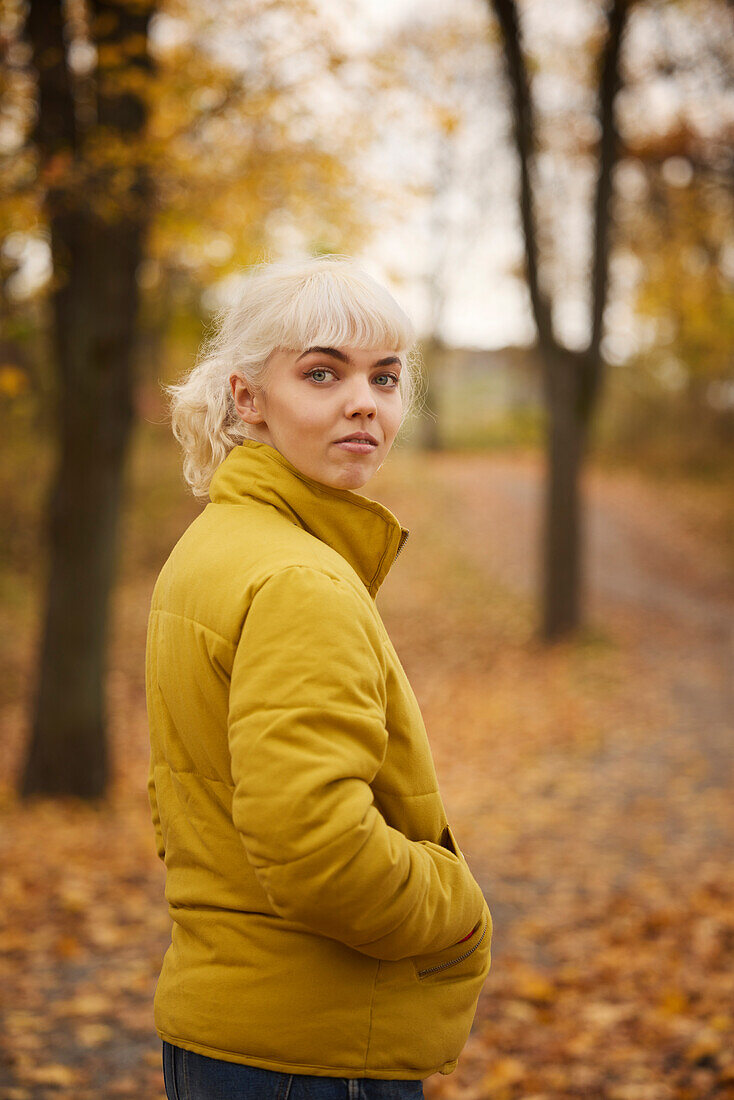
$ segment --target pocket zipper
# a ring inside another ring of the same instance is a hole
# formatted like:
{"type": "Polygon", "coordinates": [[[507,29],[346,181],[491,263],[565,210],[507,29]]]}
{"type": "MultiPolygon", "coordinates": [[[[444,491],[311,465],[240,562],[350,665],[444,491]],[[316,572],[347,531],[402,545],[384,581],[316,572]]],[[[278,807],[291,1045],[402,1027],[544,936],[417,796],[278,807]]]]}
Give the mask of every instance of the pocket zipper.
{"type": "Polygon", "coordinates": [[[477,949],[483,940],[487,930],[486,922],[481,935],[473,947],[460,956],[447,962],[425,969],[418,971],[418,977],[422,977],[426,975],[455,965],[467,958],[477,949]]]}

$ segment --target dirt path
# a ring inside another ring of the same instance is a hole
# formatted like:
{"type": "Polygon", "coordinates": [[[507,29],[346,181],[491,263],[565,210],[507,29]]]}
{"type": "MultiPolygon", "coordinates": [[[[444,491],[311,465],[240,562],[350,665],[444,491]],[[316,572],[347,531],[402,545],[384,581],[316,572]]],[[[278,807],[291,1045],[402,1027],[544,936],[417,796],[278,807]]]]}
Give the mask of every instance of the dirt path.
{"type": "MultiPolygon", "coordinates": [[[[659,498],[654,485],[634,475],[593,472],[584,479],[587,620],[623,632],[642,663],[654,674],[666,678],[678,707],[677,723],[689,729],[710,756],[710,781],[729,781],[734,749],[734,579],[716,549],[706,544],[659,498]]],[[[536,593],[539,573],[537,555],[526,551],[540,546],[542,503],[542,471],[537,461],[477,457],[445,456],[434,466],[434,474],[445,489],[453,494],[462,543],[478,566],[496,571],[505,581],[528,593],[536,593]]]]}
{"type": "MultiPolygon", "coordinates": [[[[593,472],[585,478],[585,593],[587,621],[604,629],[620,630],[639,654],[639,659],[665,674],[679,703],[679,720],[702,732],[715,734],[710,746],[713,758],[718,761],[721,748],[730,761],[729,748],[717,739],[734,721],[734,579],[721,554],[700,538],[660,497],[653,485],[634,475],[593,472]]],[[[432,474],[453,502],[452,521],[458,542],[477,567],[490,572],[512,587],[535,598],[538,587],[542,505],[542,470],[537,460],[476,456],[446,455],[433,461],[432,474]]]]}
{"type": "MultiPolygon", "coordinates": [[[[632,474],[592,471],[584,478],[583,499],[585,514],[584,540],[588,615],[593,618],[626,616],[629,611],[650,613],[671,625],[700,632],[702,640],[731,643],[734,602],[734,578],[716,549],[708,545],[674,512],[652,483],[632,474]]],[[[540,462],[534,458],[518,458],[483,455],[467,457],[459,454],[439,456],[429,462],[432,474],[454,501],[454,514],[478,559],[523,591],[536,592],[542,509],[543,474],[540,462]]]]}

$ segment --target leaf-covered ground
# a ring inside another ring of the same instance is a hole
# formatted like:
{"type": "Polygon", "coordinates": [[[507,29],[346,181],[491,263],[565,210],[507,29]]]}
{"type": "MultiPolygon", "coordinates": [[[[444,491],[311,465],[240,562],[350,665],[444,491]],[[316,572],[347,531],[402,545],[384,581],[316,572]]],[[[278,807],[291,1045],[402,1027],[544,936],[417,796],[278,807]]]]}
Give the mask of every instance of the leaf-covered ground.
{"type": "MultiPolygon", "coordinates": [[[[698,501],[630,474],[592,472],[585,481],[588,516],[588,625],[577,641],[547,648],[535,641],[540,468],[536,458],[444,455],[425,457],[397,452],[366,491],[385,502],[411,530],[411,538],[380,594],[380,608],[423,707],[449,818],[494,912],[493,962],[470,1038],[454,1074],[425,1082],[429,1100],[702,1100],[734,1096],[734,959],[732,582],[723,551],[696,528],[717,526],[698,501]]],[[[169,927],[144,790],[147,754],[142,658],[148,601],[156,569],[195,508],[145,478],[150,456],[142,447],[136,459],[134,503],[127,517],[108,687],[116,778],[108,804],[97,807],[49,802],[20,805],[11,793],[25,737],[36,629],[21,599],[14,603],[11,644],[3,645],[4,737],[0,766],[0,1002],[0,1097],[9,1100],[161,1099],[160,1047],[152,1027],[151,999],[169,927]]]]}

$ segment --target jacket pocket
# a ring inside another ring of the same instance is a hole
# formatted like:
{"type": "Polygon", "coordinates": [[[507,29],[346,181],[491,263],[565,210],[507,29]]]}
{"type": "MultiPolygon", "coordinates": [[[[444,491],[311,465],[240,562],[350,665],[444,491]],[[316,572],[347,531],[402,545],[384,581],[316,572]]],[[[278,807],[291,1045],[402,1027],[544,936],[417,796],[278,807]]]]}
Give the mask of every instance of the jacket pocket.
{"type": "Polygon", "coordinates": [[[439,841],[440,845],[450,851],[463,861],[465,861],[463,854],[459,848],[450,825],[448,823],[443,830],[439,841]]]}
{"type": "Polygon", "coordinates": [[[413,957],[412,961],[418,980],[435,978],[439,980],[444,977],[448,980],[463,977],[468,972],[480,971],[483,967],[490,948],[491,928],[489,913],[485,903],[485,910],[478,928],[469,939],[433,953],[413,957]]]}

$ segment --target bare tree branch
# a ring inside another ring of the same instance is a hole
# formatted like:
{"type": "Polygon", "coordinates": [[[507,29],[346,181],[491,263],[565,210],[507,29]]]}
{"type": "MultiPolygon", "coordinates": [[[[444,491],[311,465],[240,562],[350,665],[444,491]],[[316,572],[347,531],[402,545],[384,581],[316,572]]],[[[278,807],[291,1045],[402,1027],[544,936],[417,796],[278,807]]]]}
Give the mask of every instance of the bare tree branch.
{"type": "Polygon", "coordinates": [[[505,57],[512,93],[514,134],[520,167],[520,211],[525,244],[525,256],[529,293],[541,348],[552,350],[557,346],[553,332],[550,304],[540,285],[539,276],[537,228],[531,177],[531,165],[534,149],[535,124],[527,71],[521,47],[522,37],[515,0],[490,0],[501,28],[505,57]]]}
{"type": "Polygon", "coordinates": [[[603,317],[608,292],[611,227],[610,209],[612,194],[612,179],[614,166],[619,156],[619,139],[614,117],[614,103],[620,84],[620,55],[622,38],[632,0],[613,0],[607,12],[607,31],[604,41],[599,84],[598,115],[600,134],[597,183],[594,206],[594,251],[592,265],[591,335],[587,355],[587,368],[582,389],[583,406],[586,410],[592,407],[601,376],[600,347],[603,334],[603,317]]]}

